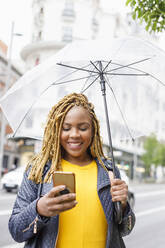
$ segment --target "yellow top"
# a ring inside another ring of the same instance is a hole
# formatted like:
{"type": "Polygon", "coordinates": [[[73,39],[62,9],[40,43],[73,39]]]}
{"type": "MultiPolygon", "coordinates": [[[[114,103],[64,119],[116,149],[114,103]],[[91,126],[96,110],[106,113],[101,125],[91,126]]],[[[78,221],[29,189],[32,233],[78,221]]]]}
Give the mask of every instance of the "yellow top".
{"type": "Polygon", "coordinates": [[[106,244],[107,224],[104,212],[97,193],[97,166],[95,161],[92,161],[89,165],[83,166],[75,165],[68,162],[62,159],[62,165],[63,171],[75,172],[76,182],[76,199],[79,203],[72,209],[64,212],[60,214],[59,221],[59,230],[57,244],[56,248],[105,248],[106,244]]]}

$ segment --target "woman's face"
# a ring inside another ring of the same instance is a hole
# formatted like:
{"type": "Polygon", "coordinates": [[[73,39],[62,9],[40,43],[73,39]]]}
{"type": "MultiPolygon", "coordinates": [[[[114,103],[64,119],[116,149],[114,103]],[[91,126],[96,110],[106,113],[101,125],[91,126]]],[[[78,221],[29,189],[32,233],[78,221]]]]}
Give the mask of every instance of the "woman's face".
{"type": "Polygon", "coordinates": [[[92,130],[92,121],[88,111],[84,108],[80,106],[75,106],[67,113],[63,123],[60,139],[60,142],[64,150],[64,159],[68,160],[70,162],[76,162],[74,161],[80,162],[89,159],[89,155],[88,154],[87,149],[90,145],[91,144],[93,131],[92,130]]]}

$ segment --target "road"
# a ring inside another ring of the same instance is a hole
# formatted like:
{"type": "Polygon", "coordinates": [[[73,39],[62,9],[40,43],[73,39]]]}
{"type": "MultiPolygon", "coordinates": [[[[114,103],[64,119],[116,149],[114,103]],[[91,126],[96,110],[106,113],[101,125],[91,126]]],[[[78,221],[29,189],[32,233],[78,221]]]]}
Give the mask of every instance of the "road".
{"type": "Polygon", "coordinates": [[[140,185],[132,186],[133,190],[134,189],[136,201],[135,205],[136,223],[135,227],[130,235],[124,238],[125,242],[127,248],[140,248],[138,247],[147,248],[154,248],[156,247],[161,248],[165,248],[165,243],[164,239],[165,235],[165,230],[164,226],[165,220],[165,184],[161,184],[151,185],[150,184],[142,185],[138,184],[140,185]]]}
{"type": "MultiPolygon", "coordinates": [[[[135,193],[136,203],[135,202],[136,224],[134,229],[130,235],[124,238],[125,242],[127,248],[140,248],[138,247],[147,248],[154,248],[156,247],[161,248],[165,247],[165,243],[164,239],[165,235],[165,230],[164,226],[165,220],[165,184],[135,184],[131,186],[135,193]]],[[[11,211],[16,195],[15,193],[7,193],[0,189],[0,225],[1,235],[0,244],[0,248],[22,248],[23,245],[17,244],[13,241],[9,233],[8,228],[8,221],[11,211]]]]}
{"type": "Polygon", "coordinates": [[[10,247],[12,248],[12,244],[16,244],[16,243],[12,238],[9,233],[8,228],[8,222],[12,207],[13,207],[13,204],[16,197],[16,193],[12,192],[13,193],[6,193],[5,191],[1,190],[0,191],[0,230],[1,234],[0,243],[0,247],[10,248],[10,247]]]}

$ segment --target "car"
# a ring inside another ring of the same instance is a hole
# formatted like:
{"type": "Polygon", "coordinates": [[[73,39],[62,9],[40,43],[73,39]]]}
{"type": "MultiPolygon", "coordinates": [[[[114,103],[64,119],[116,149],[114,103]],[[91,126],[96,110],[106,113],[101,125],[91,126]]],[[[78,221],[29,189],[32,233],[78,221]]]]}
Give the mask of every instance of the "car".
{"type": "Polygon", "coordinates": [[[7,192],[11,192],[13,190],[19,191],[18,190],[21,184],[23,177],[23,173],[24,175],[25,167],[23,166],[21,166],[17,168],[4,174],[1,180],[2,188],[6,190],[7,192]]]}
{"type": "Polygon", "coordinates": [[[134,209],[135,201],[135,197],[133,191],[130,186],[129,179],[129,178],[126,173],[125,170],[121,169],[120,170],[121,179],[125,181],[128,186],[128,201],[132,209],[134,209]]]}

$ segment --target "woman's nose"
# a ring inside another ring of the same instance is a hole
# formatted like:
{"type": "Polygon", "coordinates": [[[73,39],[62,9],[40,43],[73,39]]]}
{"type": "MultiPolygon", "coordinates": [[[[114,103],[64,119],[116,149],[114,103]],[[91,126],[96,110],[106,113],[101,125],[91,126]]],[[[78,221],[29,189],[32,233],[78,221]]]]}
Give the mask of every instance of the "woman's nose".
{"type": "Polygon", "coordinates": [[[71,137],[79,137],[80,135],[79,130],[76,128],[72,128],[70,134],[71,137]]]}

